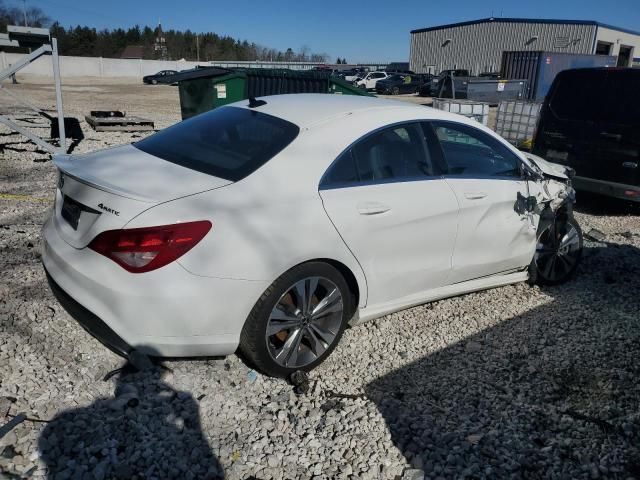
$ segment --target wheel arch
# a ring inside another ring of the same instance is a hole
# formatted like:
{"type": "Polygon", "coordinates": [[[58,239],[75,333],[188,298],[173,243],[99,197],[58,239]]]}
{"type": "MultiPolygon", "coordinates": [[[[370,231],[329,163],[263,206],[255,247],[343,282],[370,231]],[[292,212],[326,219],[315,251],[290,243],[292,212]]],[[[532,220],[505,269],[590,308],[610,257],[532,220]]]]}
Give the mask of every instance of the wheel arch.
{"type": "Polygon", "coordinates": [[[341,261],[326,257],[319,257],[306,260],[290,267],[283,274],[292,269],[308,263],[319,262],[328,264],[334,267],[342,275],[346,282],[353,297],[352,299],[353,311],[349,313],[352,315],[358,311],[360,301],[366,293],[366,285],[362,286],[360,285],[356,276],[353,272],[351,268],[341,261]]]}

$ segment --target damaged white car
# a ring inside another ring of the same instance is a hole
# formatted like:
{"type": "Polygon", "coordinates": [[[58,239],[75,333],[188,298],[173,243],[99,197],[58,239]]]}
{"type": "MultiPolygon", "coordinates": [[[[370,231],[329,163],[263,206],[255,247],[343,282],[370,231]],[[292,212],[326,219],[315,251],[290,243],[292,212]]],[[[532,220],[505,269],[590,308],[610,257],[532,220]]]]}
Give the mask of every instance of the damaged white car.
{"type": "Polygon", "coordinates": [[[574,195],[567,170],[521,152],[473,120],[420,106],[365,97],[297,94],[243,101],[191,118],[136,143],[90,154],[53,158],[61,173],[54,211],[44,227],[43,262],[53,289],[62,303],[93,334],[122,355],[135,349],[159,356],[228,355],[238,350],[261,371],[280,377],[318,366],[336,346],[345,327],[436,299],[528,280],[551,284],[568,280],[578,265],[582,249],[582,233],[572,214],[574,195]]]}

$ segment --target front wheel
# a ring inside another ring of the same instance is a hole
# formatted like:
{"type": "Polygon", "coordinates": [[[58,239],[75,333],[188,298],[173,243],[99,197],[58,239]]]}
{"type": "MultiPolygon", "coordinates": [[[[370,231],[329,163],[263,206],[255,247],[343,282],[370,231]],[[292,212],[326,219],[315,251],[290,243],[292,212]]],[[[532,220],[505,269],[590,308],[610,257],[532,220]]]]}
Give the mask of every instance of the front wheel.
{"type": "Polygon", "coordinates": [[[298,370],[309,371],[326,359],[338,343],[347,324],[350,314],[353,310],[352,299],[348,286],[342,275],[331,265],[319,262],[310,262],[293,268],[281,276],[269,287],[258,301],[246,321],[241,334],[240,350],[244,357],[258,369],[271,376],[286,377],[298,370]]]}
{"type": "Polygon", "coordinates": [[[581,258],[583,246],[583,235],[579,225],[572,215],[561,215],[551,218],[543,218],[538,229],[536,252],[530,268],[530,280],[534,283],[549,285],[555,285],[563,283],[569,280],[575,272],[581,258]]]}

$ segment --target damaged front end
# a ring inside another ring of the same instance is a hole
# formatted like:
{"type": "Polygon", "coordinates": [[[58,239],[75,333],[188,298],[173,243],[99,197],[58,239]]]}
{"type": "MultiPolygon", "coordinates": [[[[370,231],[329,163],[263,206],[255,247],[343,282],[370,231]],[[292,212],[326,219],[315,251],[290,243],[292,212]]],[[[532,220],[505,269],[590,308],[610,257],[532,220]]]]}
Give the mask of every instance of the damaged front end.
{"type": "Polygon", "coordinates": [[[548,162],[534,154],[525,154],[528,162],[525,166],[528,189],[528,197],[517,198],[516,209],[529,214],[533,226],[537,219],[536,252],[529,270],[530,282],[550,285],[562,283],[570,278],[576,269],[581,257],[583,242],[581,230],[573,215],[573,207],[575,203],[575,191],[572,186],[571,179],[574,175],[573,169],[548,162]]]}
{"type": "Polygon", "coordinates": [[[529,162],[525,167],[529,185],[529,198],[524,199],[522,209],[542,216],[545,211],[557,212],[561,209],[566,210],[568,214],[572,214],[573,205],[575,201],[575,191],[572,186],[571,179],[575,173],[573,169],[548,162],[540,157],[527,153],[526,157],[529,162]]]}

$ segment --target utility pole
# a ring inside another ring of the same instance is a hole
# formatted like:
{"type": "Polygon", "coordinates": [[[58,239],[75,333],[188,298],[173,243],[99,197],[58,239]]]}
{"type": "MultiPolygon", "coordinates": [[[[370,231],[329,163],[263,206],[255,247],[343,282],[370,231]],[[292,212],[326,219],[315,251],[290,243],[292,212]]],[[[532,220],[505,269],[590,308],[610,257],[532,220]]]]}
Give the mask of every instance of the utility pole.
{"type": "Polygon", "coordinates": [[[197,58],[197,62],[200,62],[199,45],[199,35],[200,34],[196,33],[196,40],[197,58]]]}

